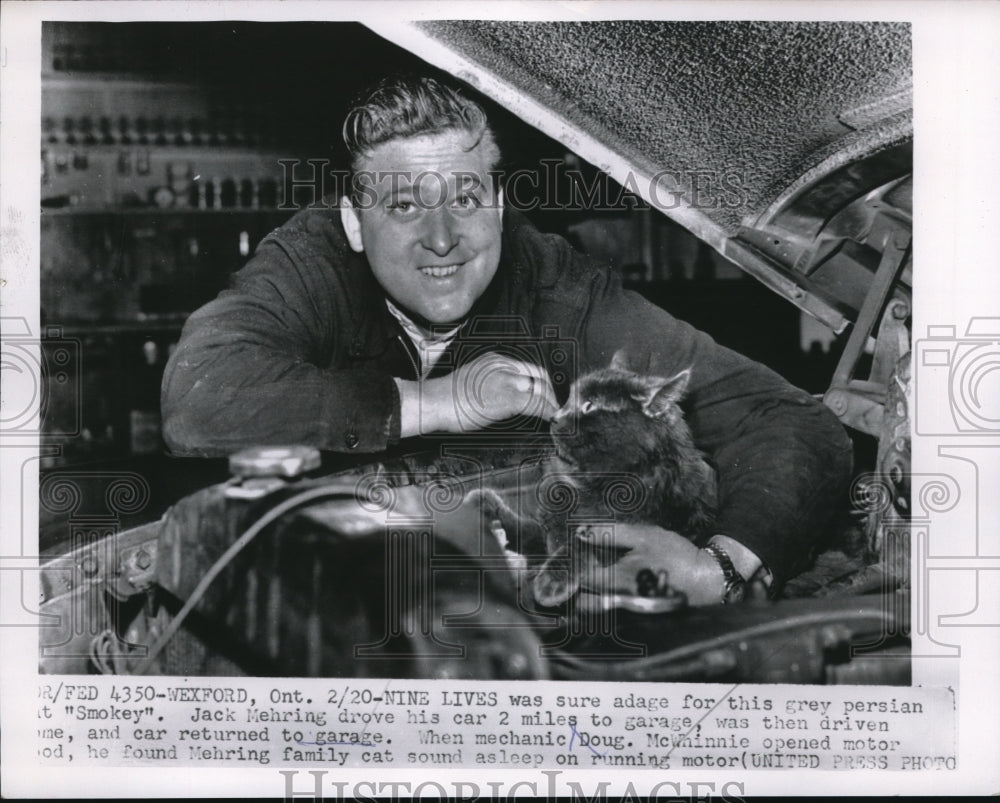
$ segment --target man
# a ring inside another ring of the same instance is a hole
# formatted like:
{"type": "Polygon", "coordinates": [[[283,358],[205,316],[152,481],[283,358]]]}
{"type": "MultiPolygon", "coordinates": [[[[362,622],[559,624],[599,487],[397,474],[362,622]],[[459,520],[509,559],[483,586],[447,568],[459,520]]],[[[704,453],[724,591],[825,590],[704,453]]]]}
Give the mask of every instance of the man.
{"type": "Polygon", "coordinates": [[[518,416],[551,417],[574,378],[554,364],[553,350],[539,347],[535,361],[503,354],[512,341],[554,333],[575,345],[579,372],[606,366],[620,349],[649,373],[669,377],[691,368],[686,413],[698,446],[710,456],[719,474],[718,533],[704,550],[665,530],[650,540],[647,528],[616,527],[616,536],[655,566],[668,565],[672,585],[686,592],[694,605],[740,598],[743,580],[761,580],[775,589],[803,562],[846,487],[851,467],[851,443],[831,412],[763,366],[743,358],[623,288],[616,274],[576,252],[560,237],[541,234],[513,210],[505,209],[496,171],[498,150],[483,109],[460,90],[429,78],[401,78],[382,83],[348,116],[344,129],[353,174],[351,191],[336,209],[306,209],[262,242],[255,255],[234,278],[232,288],[191,316],[165,373],[162,399],[165,439],[175,454],[223,455],[252,444],[307,443],[331,451],[379,454],[416,434],[473,432],[518,416]]]}

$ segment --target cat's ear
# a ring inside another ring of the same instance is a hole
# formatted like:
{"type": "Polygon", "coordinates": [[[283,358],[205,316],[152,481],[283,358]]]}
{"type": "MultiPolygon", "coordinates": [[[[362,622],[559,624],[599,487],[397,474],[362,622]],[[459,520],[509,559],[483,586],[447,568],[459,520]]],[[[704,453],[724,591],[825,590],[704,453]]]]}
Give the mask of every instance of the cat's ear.
{"type": "Polygon", "coordinates": [[[609,367],[616,370],[628,372],[630,371],[629,361],[624,349],[620,349],[614,353],[609,367]]]}
{"type": "Polygon", "coordinates": [[[664,417],[680,400],[686,392],[690,379],[690,369],[686,369],[675,376],[664,381],[659,387],[655,388],[649,400],[644,407],[646,414],[652,417],[664,417]]]}

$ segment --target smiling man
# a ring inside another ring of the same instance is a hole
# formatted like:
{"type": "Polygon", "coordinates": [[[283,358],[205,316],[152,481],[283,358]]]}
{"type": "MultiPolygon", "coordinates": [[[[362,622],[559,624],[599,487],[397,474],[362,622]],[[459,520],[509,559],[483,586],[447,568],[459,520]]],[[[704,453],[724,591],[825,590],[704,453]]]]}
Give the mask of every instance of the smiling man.
{"type": "Polygon", "coordinates": [[[496,168],[500,155],[484,116],[474,114],[478,107],[463,105],[456,95],[454,108],[433,108],[447,96],[440,94],[396,96],[391,85],[374,95],[392,111],[373,118],[371,101],[351,114],[345,127],[348,148],[352,155],[353,193],[341,201],[341,218],[346,238],[354,252],[365,255],[373,275],[387,296],[386,305],[417,350],[419,382],[395,378],[400,394],[400,436],[405,437],[432,432],[460,432],[468,429],[463,412],[490,422],[528,412],[542,417],[558,407],[547,373],[536,365],[513,359],[499,360],[495,351],[459,369],[460,376],[436,380],[426,378],[493,281],[500,264],[503,221],[503,197],[496,168]],[[398,134],[393,120],[413,124],[405,105],[413,101],[428,120],[443,119],[448,127],[412,136],[398,134]],[[478,375],[482,402],[472,412],[469,398],[455,399],[456,378],[462,387],[461,374],[478,375]]]}
{"type": "Polygon", "coordinates": [[[483,109],[457,87],[419,76],[383,81],[348,115],[343,131],[351,158],[352,188],[336,208],[306,209],[266,238],[226,292],[191,316],[165,373],[162,400],[165,439],[175,454],[224,455],[249,445],[302,443],[330,451],[377,456],[410,445],[412,436],[434,433],[471,433],[517,417],[548,420],[574,380],[544,344],[553,336],[574,345],[579,372],[605,367],[619,350],[653,374],[669,377],[691,369],[685,409],[696,442],[718,471],[720,507],[716,534],[705,550],[670,532],[615,528],[622,541],[635,536],[632,558],[649,557],[649,565],[669,564],[672,583],[699,605],[739,597],[744,580],[766,577],[775,589],[803,563],[844,493],[851,469],[851,444],[829,410],[764,367],[733,352],[622,287],[615,272],[575,251],[560,237],[540,233],[517,211],[505,208],[497,171],[499,153],[483,109]],[[537,341],[534,361],[510,344],[537,341]]]}

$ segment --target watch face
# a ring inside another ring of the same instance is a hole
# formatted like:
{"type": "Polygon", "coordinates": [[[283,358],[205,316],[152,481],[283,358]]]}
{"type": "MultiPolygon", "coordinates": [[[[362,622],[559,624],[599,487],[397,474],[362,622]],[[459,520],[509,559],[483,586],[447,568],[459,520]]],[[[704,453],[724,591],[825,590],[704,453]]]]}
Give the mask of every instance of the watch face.
{"type": "Polygon", "coordinates": [[[730,584],[727,583],[726,591],[723,598],[724,603],[733,603],[742,601],[745,597],[746,587],[745,581],[741,578],[730,584]]]}

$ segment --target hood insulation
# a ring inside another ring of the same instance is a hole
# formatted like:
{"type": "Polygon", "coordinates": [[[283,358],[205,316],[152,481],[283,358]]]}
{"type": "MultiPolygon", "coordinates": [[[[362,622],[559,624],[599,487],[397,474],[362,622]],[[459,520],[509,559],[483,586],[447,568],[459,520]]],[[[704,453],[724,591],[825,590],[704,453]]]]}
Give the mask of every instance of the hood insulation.
{"type": "MultiPolygon", "coordinates": [[[[782,294],[804,306],[791,280],[749,258],[744,265],[732,241],[742,226],[751,226],[786,189],[820,166],[828,169],[912,137],[911,40],[909,24],[882,22],[742,22],[607,21],[595,22],[428,21],[368,24],[377,33],[465,81],[600,168],[782,294]],[[693,191],[694,175],[714,176],[704,181],[696,200],[693,191]]],[[[809,311],[838,328],[843,318],[820,304],[809,311]]]]}

